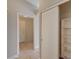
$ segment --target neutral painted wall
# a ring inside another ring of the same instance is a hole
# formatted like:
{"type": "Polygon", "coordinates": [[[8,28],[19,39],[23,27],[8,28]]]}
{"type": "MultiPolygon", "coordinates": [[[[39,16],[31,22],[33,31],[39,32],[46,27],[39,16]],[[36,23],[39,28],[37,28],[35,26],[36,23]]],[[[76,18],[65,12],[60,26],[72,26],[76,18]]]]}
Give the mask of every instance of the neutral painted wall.
{"type": "Polygon", "coordinates": [[[26,18],[26,30],[27,40],[25,41],[29,42],[33,41],[34,37],[32,36],[34,35],[33,30],[33,20],[35,19],[31,18],[33,19],[28,18],[27,20],[26,18]]]}
{"type": "Polygon", "coordinates": [[[17,23],[16,20],[17,22],[17,14],[15,9],[16,7],[16,3],[15,0],[8,0],[8,7],[7,20],[7,56],[9,57],[13,56],[17,54],[17,49],[16,51],[17,45],[16,41],[17,43],[17,25],[16,27],[17,23]],[[14,2],[15,4],[13,4],[14,2]],[[15,7],[14,8],[14,6],[15,6],[15,7]]]}
{"type": "Polygon", "coordinates": [[[19,21],[20,26],[19,24],[20,32],[19,30],[20,36],[20,41],[18,42],[32,42],[33,40],[33,21],[34,19],[33,18],[29,18],[21,16],[19,19],[20,19],[20,23],[19,21]]]}
{"type": "Polygon", "coordinates": [[[11,57],[17,54],[17,13],[21,14],[22,15],[29,16],[33,16],[34,15],[33,10],[34,12],[34,8],[32,7],[27,3],[23,0],[7,0],[7,4],[8,4],[7,6],[8,10],[7,19],[7,30],[8,28],[7,33],[8,31],[7,36],[7,51],[8,57],[11,57]]]}
{"type": "Polygon", "coordinates": [[[8,58],[10,57],[14,57],[13,56],[17,55],[18,51],[17,53],[17,33],[18,35],[17,30],[17,13],[20,15],[26,16],[30,17],[28,16],[34,16],[34,32],[35,30],[34,35],[34,46],[35,50],[37,48],[39,48],[39,40],[40,34],[39,30],[40,32],[39,25],[40,23],[39,22],[40,18],[39,20],[39,15],[34,13],[36,9],[34,9],[36,8],[30,5],[26,2],[23,0],[7,0],[7,6],[8,10],[7,17],[7,33],[8,31],[7,36],[7,52],[8,56],[7,54],[8,58]]]}
{"type": "Polygon", "coordinates": [[[39,1],[40,3],[40,10],[44,9],[60,1],[63,1],[61,0],[41,0],[39,1]]]}
{"type": "Polygon", "coordinates": [[[39,0],[40,5],[39,8],[40,11],[45,10],[47,8],[51,7],[55,5],[58,5],[64,2],[71,1],[69,0],[39,0]]]}
{"type": "Polygon", "coordinates": [[[20,41],[18,42],[25,42],[27,37],[25,36],[27,36],[26,33],[26,24],[25,19],[24,19],[20,17],[19,20],[19,29],[20,37],[20,41]]]}
{"type": "Polygon", "coordinates": [[[66,17],[70,17],[71,15],[71,6],[70,2],[66,2],[68,3],[65,3],[61,5],[60,6],[60,17],[62,18],[66,17]]]}

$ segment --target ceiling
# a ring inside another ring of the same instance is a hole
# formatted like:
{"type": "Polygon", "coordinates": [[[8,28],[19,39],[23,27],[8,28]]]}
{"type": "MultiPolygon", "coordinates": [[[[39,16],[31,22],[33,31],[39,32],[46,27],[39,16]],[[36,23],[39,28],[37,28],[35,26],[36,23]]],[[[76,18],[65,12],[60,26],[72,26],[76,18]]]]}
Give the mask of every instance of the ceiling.
{"type": "Polygon", "coordinates": [[[39,6],[39,0],[25,0],[27,1],[38,8],[39,6]]]}

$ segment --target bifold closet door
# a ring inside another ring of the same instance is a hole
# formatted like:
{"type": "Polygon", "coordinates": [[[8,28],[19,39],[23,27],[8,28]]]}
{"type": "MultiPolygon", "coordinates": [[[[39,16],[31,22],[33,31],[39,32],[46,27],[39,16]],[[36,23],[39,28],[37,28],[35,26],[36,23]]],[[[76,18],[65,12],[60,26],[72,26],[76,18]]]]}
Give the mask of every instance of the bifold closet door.
{"type": "Polygon", "coordinates": [[[71,18],[70,17],[66,17],[66,18],[61,19],[61,24],[62,22],[61,27],[61,31],[62,29],[61,34],[61,43],[62,41],[61,45],[62,43],[61,48],[61,54],[62,52],[61,56],[65,59],[71,59],[71,18]]]}
{"type": "Polygon", "coordinates": [[[41,32],[41,59],[59,59],[59,20],[58,15],[59,17],[59,12],[58,7],[55,7],[47,11],[42,13],[42,19],[41,32]]]}

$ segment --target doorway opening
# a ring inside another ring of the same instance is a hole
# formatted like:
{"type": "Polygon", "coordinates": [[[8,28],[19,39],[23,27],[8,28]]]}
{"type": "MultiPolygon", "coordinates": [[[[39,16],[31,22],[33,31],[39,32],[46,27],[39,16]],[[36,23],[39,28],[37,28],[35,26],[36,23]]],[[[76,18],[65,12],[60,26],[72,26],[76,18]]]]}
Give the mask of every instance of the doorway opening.
{"type": "Polygon", "coordinates": [[[17,59],[28,59],[28,58],[32,58],[32,54],[34,50],[34,25],[33,26],[34,18],[33,17],[24,17],[24,16],[20,16],[19,14],[17,23],[18,22],[18,26],[17,27],[19,28],[17,30],[18,30],[18,34],[17,35],[19,35],[19,37],[18,37],[18,50],[17,50],[19,52],[18,54],[20,55],[17,57],[17,59]],[[19,50],[19,51],[18,50],[19,50]]]}
{"type": "MultiPolygon", "coordinates": [[[[40,24],[37,24],[37,20],[36,19],[37,16],[35,17],[34,16],[29,16],[29,17],[27,17],[25,15],[23,16],[18,13],[17,13],[17,55],[18,55],[18,57],[16,57],[16,59],[40,59],[40,47],[36,48],[36,42],[37,42],[37,40],[39,40],[39,38],[35,39],[38,35],[36,32],[39,32],[37,28],[39,27],[38,25],[40,24]],[[38,26],[38,27],[37,26],[38,26]],[[37,30],[36,30],[37,29],[37,30]],[[37,35],[36,34],[37,34],[37,35]]],[[[38,42],[39,42],[39,41],[38,42]]],[[[40,44],[39,45],[40,45],[40,44]]]]}
{"type": "Polygon", "coordinates": [[[29,17],[25,17],[21,16],[19,18],[19,34],[20,38],[19,43],[20,52],[23,52],[28,50],[32,50],[33,48],[33,18],[29,17]]]}

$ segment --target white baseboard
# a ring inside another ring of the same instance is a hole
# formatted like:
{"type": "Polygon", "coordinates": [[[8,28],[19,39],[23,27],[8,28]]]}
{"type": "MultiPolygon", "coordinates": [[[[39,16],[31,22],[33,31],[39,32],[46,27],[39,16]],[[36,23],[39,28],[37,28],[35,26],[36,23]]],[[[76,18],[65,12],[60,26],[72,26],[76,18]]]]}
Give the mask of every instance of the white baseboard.
{"type": "Polygon", "coordinates": [[[40,48],[36,48],[33,50],[37,51],[40,51],[40,48]]]}
{"type": "Polygon", "coordinates": [[[18,55],[14,55],[14,56],[9,57],[6,59],[14,59],[18,57],[18,55]]]}
{"type": "Polygon", "coordinates": [[[34,45],[34,49],[39,49],[41,47],[35,46],[34,45]]]}

